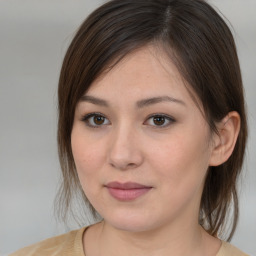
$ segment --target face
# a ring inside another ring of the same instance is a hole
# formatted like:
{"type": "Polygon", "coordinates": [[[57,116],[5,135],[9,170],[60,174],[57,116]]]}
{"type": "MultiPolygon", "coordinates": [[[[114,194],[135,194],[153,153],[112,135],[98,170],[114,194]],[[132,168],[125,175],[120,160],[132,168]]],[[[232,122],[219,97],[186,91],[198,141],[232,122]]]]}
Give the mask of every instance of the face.
{"type": "Polygon", "coordinates": [[[176,68],[163,53],[153,47],[145,47],[127,56],[110,71],[104,74],[92,84],[90,88],[78,103],[76,108],[71,139],[73,154],[79,178],[83,189],[90,202],[109,225],[119,229],[131,231],[144,231],[175,224],[190,225],[197,222],[201,195],[205,177],[211,157],[212,151],[211,135],[210,130],[201,112],[189,94],[179,73],[176,68]]]}

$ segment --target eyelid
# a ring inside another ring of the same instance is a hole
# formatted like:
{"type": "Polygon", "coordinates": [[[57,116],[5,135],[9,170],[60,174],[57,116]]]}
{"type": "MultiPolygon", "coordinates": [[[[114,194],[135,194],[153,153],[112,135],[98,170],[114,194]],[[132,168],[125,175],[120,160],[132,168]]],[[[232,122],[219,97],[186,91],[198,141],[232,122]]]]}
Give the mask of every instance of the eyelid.
{"type": "Polygon", "coordinates": [[[162,125],[149,125],[155,128],[165,128],[176,122],[175,118],[174,118],[171,116],[166,114],[160,113],[154,113],[156,114],[152,114],[147,117],[145,122],[142,124],[144,124],[150,120],[151,118],[158,117],[163,117],[169,121],[168,124],[162,125]]]}
{"type": "MultiPolygon", "coordinates": [[[[144,125],[148,125],[153,127],[154,128],[165,128],[176,122],[175,118],[167,114],[161,113],[155,113],[147,116],[146,121],[142,124],[144,125]],[[161,125],[147,124],[147,122],[151,119],[155,117],[162,117],[169,122],[166,124],[161,125]]],[[[93,128],[98,128],[111,124],[111,123],[107,117],[103,114],[99,112],[92,112],[82,116],[81,121],[85,123],[86,125],[87,126],[93,128]],[[98,116],[102,117],[106,120],[108,121],[108,124],[104,124],[96,125],[98,124],[93,125],[89,123],[89,119],[94,116],[98,116]]]]}
{"type": "Polygon", "coordinates": [[[108,120],[109,124],[111,124],[108,118],[103,114],[99,112],[93,112],[82,116],[81,121],[85,123],[88,127],[95,128],[99,128],[103,126],[106,126],[106,124],[98,125],[91,125],[88,120],[92,117],[96,116],[100,116],[103,117],[108,120]]]}

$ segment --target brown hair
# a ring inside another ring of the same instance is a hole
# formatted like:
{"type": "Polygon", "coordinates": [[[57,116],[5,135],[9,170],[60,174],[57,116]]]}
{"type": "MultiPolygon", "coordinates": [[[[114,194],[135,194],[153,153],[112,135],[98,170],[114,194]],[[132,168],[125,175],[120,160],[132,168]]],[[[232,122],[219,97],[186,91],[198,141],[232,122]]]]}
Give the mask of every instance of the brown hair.
{"type": "Polygon", "coordinates": [[[169,55],[184,78],[202,103],[205,116],[213,133],[217,131],[215,124],[222,119],[231,111],[237,111],[241,119],[241,128],[235,148],[230,158],[222,165],[209,168],[201,200],[199,222],[213,236],[219,235],[226,222],[229,208],[233,206],[232,226],[227,239],[230,240],[237,226],[238,214],[237,180],[241,170],[243,161],[247,136],[247,127],[241,74],[234,40],[230,30],[222,18],[209,4],[202,0],[112,0],[103,5],[95,11],[83,22],[70,45],[64,59],[59,81],[58,97],[59,111],[58,134],[58,145],[60,162],[63,176],[63,182],[59,199],[60,213],[65,217],[75,191],[79,191],[83,200],[88,203],[91,209],[95,212],[82,191],[78,178],[71,150],[71,136],[75,107],[80,98],[88,89],[94,80],[104,71],[116,63],[130,52],[150,43],[160,45],[169,55]]]}

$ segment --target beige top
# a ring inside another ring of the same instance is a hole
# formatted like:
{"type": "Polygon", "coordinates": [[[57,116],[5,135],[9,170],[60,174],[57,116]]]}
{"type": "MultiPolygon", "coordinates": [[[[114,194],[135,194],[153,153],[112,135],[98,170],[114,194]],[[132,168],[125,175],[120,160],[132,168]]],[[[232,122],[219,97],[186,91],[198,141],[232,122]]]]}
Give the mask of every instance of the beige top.
{"type": "MultiPolygon", "coordinates": [[[[21,249],[16,252],[9,255],[10,256],[85,256],[83,249],[83,244],[82,240],[83,238],[83,234],[86,229],[86,227],[78,230],[72,231],[66,234],[47,239],[33,245],[21,249]]],[[[223,241],[220,249],[216,256],[249,256],[230,244],[223,241]]]]}

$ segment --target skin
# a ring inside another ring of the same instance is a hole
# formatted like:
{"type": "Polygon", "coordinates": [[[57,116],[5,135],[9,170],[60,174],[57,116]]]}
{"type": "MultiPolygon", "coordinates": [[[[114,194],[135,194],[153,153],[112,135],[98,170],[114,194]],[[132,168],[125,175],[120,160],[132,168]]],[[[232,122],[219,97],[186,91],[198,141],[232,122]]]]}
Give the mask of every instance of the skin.
{"type": "Polygon", "coordinates": [[[87,256],[96,255],[191,255],[216,255],[221,245],[219,240],[207,234],[198,224],[199,208],[205,177],[209,166],[219,164],[220,160],[219,156],[221,140],[217,135],[211,133],[202,113],[189,94],[177,69],[160,50],[151,46],[147,46],[130,54],[108,72],[104,74],[92,84],[85,96],[78,102],[75,113],[71,141],[73,154],[79,178],[84,191],[90,202],[103,218],[104,221],[92,226],[84,234],[84,249],[87,256]],[[123,182],[135,182],[151,187],[149,191],[134,200],[128,201],[121,201],[114,198],[106,187],[108,183],[114,181],[123,182]],[[154,114],[161,114],[164,122],[160,125],[152,118],[154,114]],[[97,125],[93,116],[87,115],[96,112],[103,122],[97,125]],[[156,101],[144,101],[155,97],[161,97],[156,101]]]}

